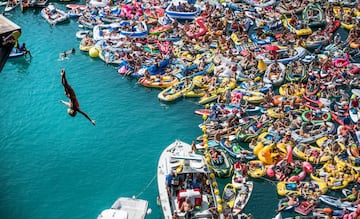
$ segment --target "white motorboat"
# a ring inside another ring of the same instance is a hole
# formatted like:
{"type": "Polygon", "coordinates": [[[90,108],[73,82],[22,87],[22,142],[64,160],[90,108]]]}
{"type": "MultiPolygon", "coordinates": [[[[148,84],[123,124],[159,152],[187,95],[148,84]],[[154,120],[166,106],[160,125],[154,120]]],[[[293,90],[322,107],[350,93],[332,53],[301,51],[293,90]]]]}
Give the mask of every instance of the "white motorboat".
{"type": "Polygon", "coordinates": [[[191,218],[212,218],[212,214],[210,208],[217,210],[223,206],[217,206],[217,200],[220,200],[219,191],[216,187],[215,177],[214,174],[210,174],[210,171],[206,163],[204,156],[196,154],[192,151],[192,146],[179,140],[176,140],[163,151],[159,159],[157,173],[159,195],[159,199],[165,219],[171,219],[174,214],[177,214],[179,218],[184,218],[186,213],[181,211],[181,207],[185,200],[190,201],[194,209],[191,213],[191,218]]]}
{"type": "Polygon", "coordinates": [[[120,197],[113,204],[110,209],[106,209],[104,210],[98,215],[97,219],[143,219],[147,216],[146,215],[151,213],[151,209],[149,208],[148,207],[148,201],[136,198],[120,197]]]}

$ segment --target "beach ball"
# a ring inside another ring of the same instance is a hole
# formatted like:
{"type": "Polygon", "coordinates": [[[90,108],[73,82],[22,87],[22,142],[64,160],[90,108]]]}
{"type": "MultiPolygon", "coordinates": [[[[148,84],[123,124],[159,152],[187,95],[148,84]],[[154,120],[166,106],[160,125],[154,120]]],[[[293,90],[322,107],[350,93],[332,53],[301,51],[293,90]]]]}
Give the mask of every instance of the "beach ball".
{"type": "Polygon", "coordinates": [[[89,49],[89,56],[93,58],[95,58],[99,56],[99,50],[95,47],[93,47],[89,49]]]}

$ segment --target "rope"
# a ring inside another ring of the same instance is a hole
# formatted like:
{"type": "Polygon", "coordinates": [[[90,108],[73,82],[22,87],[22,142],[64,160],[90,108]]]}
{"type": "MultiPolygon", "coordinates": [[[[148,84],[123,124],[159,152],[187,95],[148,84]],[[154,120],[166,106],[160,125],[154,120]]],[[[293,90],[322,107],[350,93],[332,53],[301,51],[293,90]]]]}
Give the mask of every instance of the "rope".
{"type": "Polygon", "coordinates": [[[262,179],[266,181],[275,186],[276,184],[276,182],[271,180],[264,177],[259,177],[262,179]]]}
{"type": "Polygon", "coordinates": [[[145,187],[139,194],[135,196],[137,198],[143,194],[150,186],[152,184],[156,177],[156,173],[150,181],[145,187]]]}

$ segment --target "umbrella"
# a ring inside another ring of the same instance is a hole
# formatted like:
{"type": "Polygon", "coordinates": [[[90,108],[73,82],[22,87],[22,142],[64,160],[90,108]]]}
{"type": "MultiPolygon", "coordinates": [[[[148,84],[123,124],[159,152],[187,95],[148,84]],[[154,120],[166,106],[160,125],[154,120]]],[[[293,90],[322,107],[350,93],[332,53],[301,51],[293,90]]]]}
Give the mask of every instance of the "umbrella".
{"type": "Polygon", "coordinates": [[[272,56],[273,55],[275,59],[277,59],[277,55],[276,51],[280,50],[280,48],[278,46],[274,45],[266,45],[265,48],[268,52],[269,50],[269,54],[270,52],[272,56]]]}

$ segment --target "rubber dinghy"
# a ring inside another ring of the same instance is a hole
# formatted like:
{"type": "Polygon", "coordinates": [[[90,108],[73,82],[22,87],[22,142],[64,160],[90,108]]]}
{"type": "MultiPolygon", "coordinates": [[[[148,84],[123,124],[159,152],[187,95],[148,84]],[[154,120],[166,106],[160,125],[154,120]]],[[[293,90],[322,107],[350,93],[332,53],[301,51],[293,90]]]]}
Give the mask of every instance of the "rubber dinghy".
{"type": "Polygon", "coordinates": [[[180,0],[176,0],[178,1],[171,1],[173,2],[169,4],[165,11],[165,12],[168,16],[169,17],[174,19],[189,20],[194,20],[196,15],[201,11],[200,7],[196,5],[193,5],[193,11],[180,11],[178,7],[181,4],[186,3],[187,5],[188,1],[180,0]]]}
{"type": "Polygon", "coordinates": [[[285,65],[281,63],[276,62],[271,64],[267,67],[263,80],[266,83],[271,84],[274,86],[279,86],[284,82],[285,76],[285,71],[286,67],[285,65]]]}
{"type": "Polygon", "coordinates": [[[319,198],[322,202],[328,205],[341,209],[346,208],[351,211],[356,211],[357,209],[357,207],[352,205],[352,203],[351,202],[343,201],[339,201],[341,200],[337,197],[335,197],[327,195],[320,195],[319,198]]]}
{"type": "Polygon", "coordinates": [[[233,165],[231,160],[225,152],[226,151],[221,150],[217,150],[214,147],[213,150],[209,150],[211,151],[204,156],[206,156],[206,160],[208,163],[209,167],[216,176],[220,178],[224,178],[232,176],[233,172],[233,165]],[[216,150],[217,155],[218,156],[214,156],[213,153],[215,153],[216,150]]]}
{"type": "Polygon", "coordinates": [[[303,19],[303,21],[309,25],[311,27],[321,26],[325,25],[325,15],[324,11],[319,4],[308,4],[303,11],[302,15],[303,19]]]}
{"type": "Polygon", "coordinates": [[[57,8],[54,5],[50,4],[48,6],[43,8],[41,11],[41,15],[49,24],[54,25],[58,24],[69,20],[69,16],[68,13],[64,12],[64,11],[57,8]]]}
{"type": "MultiPolygon", "coordinates": [[[[285,49],[276,51],[279,57],[277,59],[276,58],[277,62],[285,64],[289,63],[289,62],[298,60],[306,56],[306,49],[302,47],[295,47],[294,50],[293,54],[289,54],[289,50],[285,49]]],[[[257,60],[261,59],[263,60],[265,64],[270,64],[275,62],[275,60],[276,59],[271,59],[266,56],[266,53],[262,53],[257,56],[256,57],[257,60]]]]}
{"type": "Polygon", "coordinates": [[[247,204],[252,194],[253,188],[253,182],[251,181],[246,181],[246,182],[242,184],[241,188],[239,189],[235,200],[235,204],[233,209],[233,213],[237,213],[236,214],[243,211],[247,204]]]}
{"type": "Polygon", "coordinates": [[[305,136],[301,133],[300,129],[293,130],[291,133],[291,135],[295,142],[300,143],[305,143],[305,144],[314,142],[318,139],[328,135],[334,133],[334,132],[336,128],[334,123],[330,122],[326,122],[326,128],[325,130],[321,130],[321,128],[325,128],[323,123],[319,123],[311,125],[309,126],[315,126],[312,128],[308,127],[305,129],[310,130],[310,129],[313,130],[308,132],[305,130],[302,131],[307,132],[307,135],[305,136]]]}

